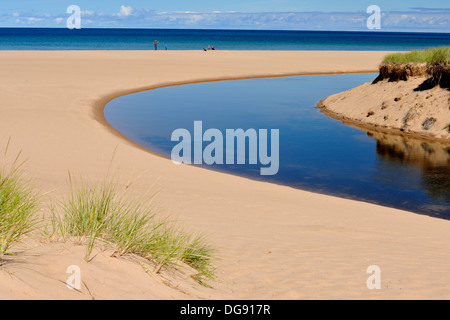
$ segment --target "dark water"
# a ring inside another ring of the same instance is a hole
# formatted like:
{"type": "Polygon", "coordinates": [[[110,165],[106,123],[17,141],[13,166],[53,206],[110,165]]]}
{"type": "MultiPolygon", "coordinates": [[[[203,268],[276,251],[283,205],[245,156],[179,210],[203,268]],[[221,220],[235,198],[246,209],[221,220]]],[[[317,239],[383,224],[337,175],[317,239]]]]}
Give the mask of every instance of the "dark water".
{"type": "Polygon", "coordinates": [[[260,165],[219,165],[205,167],[255,179],[291,186],[297,188],[385,205],[443,218],[450,218],[450,146],[395,136],[362,131],[327,117],[314,108],[320,100],[332,94],[350,89],[375,78],[376,74],[307,76],[215,82],[163,88],[121,97],[110,102],[105,109],[105,115],[108,122],[132,140],[153,151],[169,157],[172,149],[178,142],[171,142],[171,133],[178,128],[186,128],[193,134],[193,121],[203,120],[203,129],[216,128],[223,132],[227,129],[280,129],[280,169],[276,176],[263,176],[259,174],[260,165]]]}
{"type": "Polygon", "coordinates": [[[200,50],[207,45],[213,45],[219,50],[406,50],[421,49],[439,46],[450,46],[450,34],[440,33],[406,33],[384,32],[353,32],[331,31],[286,31],[244,30],[200,30],[178,29],[91,29],[71,30],[64,28],[0,28],[0,50],[144,50],[153,49],[153,39],[159,39],[161,50],[167,43],[169,50],[200,50]]]}

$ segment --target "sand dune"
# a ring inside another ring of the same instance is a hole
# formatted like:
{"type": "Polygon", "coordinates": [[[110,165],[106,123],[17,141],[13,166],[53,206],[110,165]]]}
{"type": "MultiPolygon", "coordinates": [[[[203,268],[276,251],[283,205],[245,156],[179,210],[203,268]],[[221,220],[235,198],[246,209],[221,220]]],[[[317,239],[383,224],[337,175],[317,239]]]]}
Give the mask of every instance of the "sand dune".
{"type": "Polygon", "coordinates": [[[48,199],[64,193],[68,186],[68,172],[95,180],[104,178],[113,153],[118,148],[110,171],[120,180],[126,181],[134,177],[132,188],[135,194],[145,194],[151,189],[161,189],[157,204],[164,214],[172,214],[191,231],[205,233],[218,251],[218,279],[213,289],[201,288],[178,275],[164,274],[173,281],[170,287],[149,276],[138,263],[124,259],[110,258],[106,252],[101,253],[88,265],[82,264],[84,286],[81,293],[68,290],[64,283],[68,264],[81,263],[79,247],[69,244],[47,243],[34,239],[16,248],[18,256],[0,268],[0,298],[90,299],[147,298],[151,299],[212,298],[250,299],[385,298],[450,298],[450,222],[365,203],[316,194],[187,166],[176,166],[170,161],[147,152],[124,138],[105,123],[101,110],[107,101],[122,94],[169,85],[210,80],[320,73],[359,72],[375,72],[385,52],[164,52],[94,52],[0,52],[0,148],[4,146],[11,135],[10,158],[22,148],[24,157],[29,157],[25,170],[48,199]],[[368,290],[366,269],[370,264],[381,267],[381,290],[368,290]]]}
{"type": "Polygon", "coordinates": [[[356,88],[326,98],[319,105],[325,113],[335,118],[340,119],[358,126],[375,129],[381,131],[416,137],[424,139],[440,141],[448,144],[450,137],[450,133],[448,125],[450,120],[450,92],[448,88],[441,88],[440,86],[426,87],[428,77],[418,76],[405,81],[391,82],[386,80],[375,83],[366,83],[356,88]]]}

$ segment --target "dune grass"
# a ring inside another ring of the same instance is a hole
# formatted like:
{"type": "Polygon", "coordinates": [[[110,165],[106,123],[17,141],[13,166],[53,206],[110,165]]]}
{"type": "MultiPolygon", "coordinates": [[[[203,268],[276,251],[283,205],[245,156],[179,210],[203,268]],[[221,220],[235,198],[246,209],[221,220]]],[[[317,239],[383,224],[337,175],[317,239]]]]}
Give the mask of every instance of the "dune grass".
{"type": "Polygon", "coordinates": [[[10,169],[4,168],[0,169],[0,256],[8,254],[11,247],[20,240],[25,235],[30,233],[38,228],[38,221],[35,215],[39,209],[39,205],[37,196],[29,186],[27,181],[25,181],[21,172],[16,166],[10,169]]]}
{"type": "Polygon", "coordinates": [[[64,238],[71,237],[75,237],[79,243],[86,243],[87,246],[85,258],[87,262],[98,239],[103,236],[106,225],[111,218],[113,207],[114,196],[113,191],[104,186],[92,188],[85,186],[76,190],[71,189],[71,193],[68,198],[64,199],[60,204],[63,213],[62,217],[54,213],[52,221],[54,231],[58,229],[60,233],[64,238]]]}
{"type": "Polygon", "coordinates": [[[380,75],[373,81],[375,83],[381,80],[388,79],[391,81],[405,81],[414,76],[429,76],[429,84],[433,86],[440,85],[443,87],[447,87],[450,83],[450,47],[440,47],[417,51],[413,51],[406,53],[396,53],[387,55],[384,59],[380,66],[380,75]]]}
{"type": "Polygon", "coordinates": [[[80,186],[72,187],[71,194],[60,203],[61,215],[54,213],[53,218],[53,227],[65,238],[73,237],[86,245],[85,261],[89,261],[92,251],[97,243],[101,242],[113,247],[115,256],[122,256],[128,254],[136,254],[155,263],[154,273],[159,273],[162,268],[166,266],[176,267],[184,263],[195,269],[197,273],[191,277],[203,284],[202,279],[214,277],[214,270],[211,264],[213,250],[201,237],[193,236],[178,229],[174,223],[164,219],[158,219],[150,202],[145,203],[138,200],[131,199],[118,189],[112,181],[107,181],[93,186],[83,182],[80,186]]]}
{"type": "Polygon", "coordinates": [[[384,64],[391,63],[401,64],[414,63],[444,63],[448,64],[450,60],[450,47],[441,47],[439,48],[433,48],[425,50],[413,51],[405,53],[396,53],[387,55],[384,59],[382,63],[384,64]]]}

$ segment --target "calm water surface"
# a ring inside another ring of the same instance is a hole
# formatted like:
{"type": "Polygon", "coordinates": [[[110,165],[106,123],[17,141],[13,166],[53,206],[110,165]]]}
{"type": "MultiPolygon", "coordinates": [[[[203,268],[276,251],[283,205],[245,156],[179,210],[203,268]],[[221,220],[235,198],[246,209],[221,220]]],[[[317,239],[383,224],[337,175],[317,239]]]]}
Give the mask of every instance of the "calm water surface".
{"type": "Polygon", "coordinates": [[[126,136],[150,150],[169,157],[172,149],[178,142],[171,142],[171,133],[178,128],[186,128],[193,134],[193,121],[203,120],[203,129],[216,128],[223,132],[227,129],[280,129],[280,168],[277,176],[259,176],[260,165],[228,165],[204,166],[211,169],[306,190],[385,205],[448,219],[450,218],[450,145],[446,145],[359,130],[327,117],[314,107],[320,100],[332,94],[350,89],[375,78],[376,74],[356,74],[350,75],[303,76],[278,78],[229,81],[195,84],[164,88],[123,96],[110,102],[105,109],[105,115],[108,122],[126,136]]]}
{"type": "Polygon", "coordinates": [[[354,50],[359,51],[376,50],[393,51],[421,49],[440,46],[450,46],[450,33],[421,33],[373,32],[319,31],[281,31],[259,30],[205,30],[183,29],[95,29],[85,28],[78,30],[69,30],[65,28],[0,28],[0,50],[153,50],[153,40],[158,39],[162,50],[167,43],[169,50],[200,50],[207,45],[213,45],[219,50],[354,50]]]}

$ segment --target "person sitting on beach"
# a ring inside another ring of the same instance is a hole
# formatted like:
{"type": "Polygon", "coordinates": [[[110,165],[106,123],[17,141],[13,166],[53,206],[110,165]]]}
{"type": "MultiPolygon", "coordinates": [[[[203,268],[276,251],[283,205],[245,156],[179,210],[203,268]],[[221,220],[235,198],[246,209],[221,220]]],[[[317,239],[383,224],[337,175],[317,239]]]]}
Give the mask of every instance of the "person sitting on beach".
{"type": "Polygon", "coordinates": [[[157,49],[157,48],[159,41],[155,39],[154,41],[154,45],[156,51],[157,49]]]}
{"type": "Polygon", "coordinates": [[[205,48],[204,46],[203,51],[207,51],[206,46],[205,48]]]}
{"type": "Polygon", "coordinates": [[[215,47],[213,46],[211,46],[211,50],[215,50],[215,47]]]}

